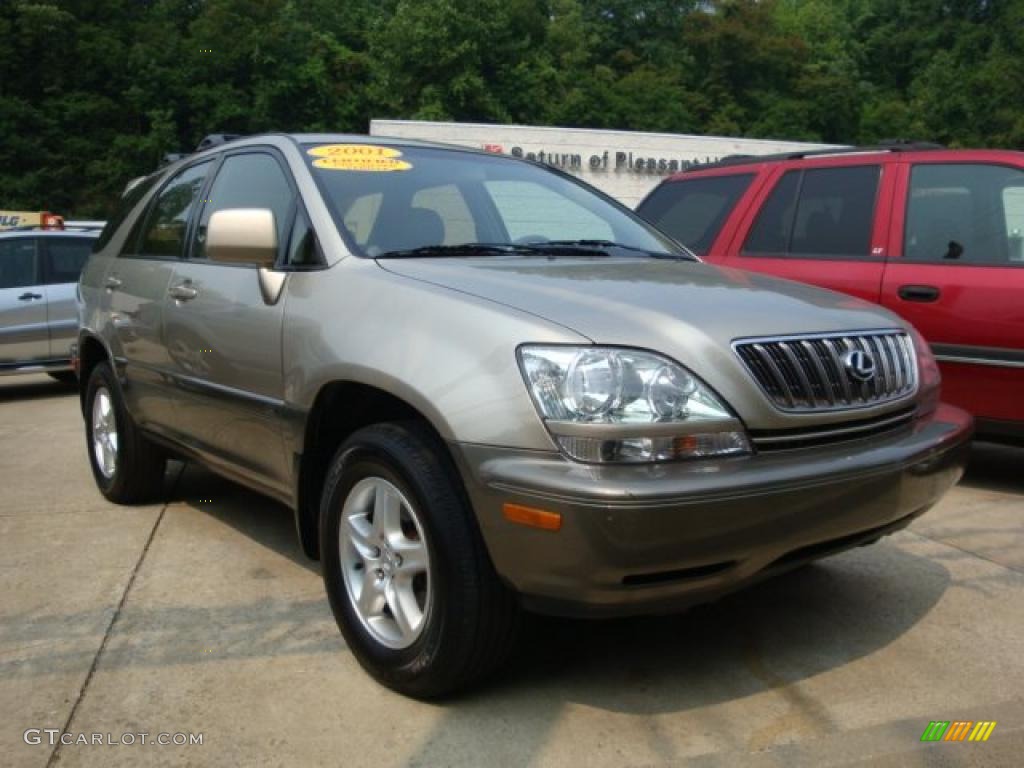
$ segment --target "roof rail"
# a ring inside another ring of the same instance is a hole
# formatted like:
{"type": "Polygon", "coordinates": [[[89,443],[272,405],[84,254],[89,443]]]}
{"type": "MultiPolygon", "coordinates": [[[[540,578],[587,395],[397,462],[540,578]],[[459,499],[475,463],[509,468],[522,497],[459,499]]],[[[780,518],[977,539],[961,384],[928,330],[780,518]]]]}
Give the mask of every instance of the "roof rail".
{"type": "Polygon", "coordinates": [[[188,156],[188,153],[165,153],[161,159],[159,167],[162,168],[178,161],[188,156]]]}
{"type": "Polygon", "coordinates": [[[243,134],[235,134],[221,133],[219,134],[209,134],[203,138],[192,152],[174,152],[166,153],[162,156],[159,167],[162,168],[179,161],[187,157],[192,154],[242,138],[243,134]]]}
{"type": "Polygon", "coordinates": [[[911,141],[903,139],[889,139],[873,145],[835,147],[826,149],[808,150],[760,155],[741,154],[729,155],[712,162],[695,164],[688,167],[687,171],[700,170],[746,164],[792,160],[825,156],[877,152],[927,151],[945,149],[944,145],[938,143],[911,141]]]}
{"type": "Polygon", "coordinates": [[[237,139],[242,138],[242,134],[235,134],[223,133],[221,134],[211,134],[204,137],[199,143],[194,151],[197,152],[232,141],[237,139]]]}

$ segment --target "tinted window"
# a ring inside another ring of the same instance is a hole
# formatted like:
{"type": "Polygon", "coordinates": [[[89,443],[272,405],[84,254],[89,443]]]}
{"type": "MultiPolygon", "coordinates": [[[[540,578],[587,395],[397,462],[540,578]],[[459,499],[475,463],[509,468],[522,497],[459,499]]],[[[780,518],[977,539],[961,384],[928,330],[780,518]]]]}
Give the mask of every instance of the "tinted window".
{"type": "Polygon", "coordinates": [[[36,255],[36,243],[35,238],[0,238],[0,289],[9,288],[17,288],[36,285],[40,283],[36,255]]]}
{"type": "Polygon", "coordinates": [[[93,244],[93,249],[98,250],[106,246],[131,212],[139,202],[152,188],[160,177],[158,172],[133,185],[123,196],[118,208],[113,217],[108,220],[99,237],[93,244]]]}
{"type": "Polygon", "coordinates": [[[804,172],[791,239],[790,253],[801,255],[869,256],[875,203],[879,174],[879,166],[858,166],[843,168],[809,170],[804,172]]]}
{"type": "Polygon", "coordinates": [[[787,252],[788,245],[801,175],[801,171],[788,171],[777,184],[762,207],[744,245],[743,253],[760,254],[783,254],[787,252]]]}
{"type": "Polygon", "coordinates": [[[46,239],[45,247],[46,277],[46,282],[50,284],[76,283],[93,247],[93,238],[64,238],[52,237],[46,239]]]}
{"type": "Polygon", "coordinates": [[[300,210],[295,217],[289,239],[287,260],[287,264],[294,266],[314,266],[322,264],[313,231],[304,213],[300,210]]]}
{"type": "Polygon", "coordinates": [[[149,211],[146,226],[139,249],[141,254],[160,256],[179,257],[183,256],[189,216],[202,190],[205,178],[213,162],[208,161],[198,165],[187,168],[174,177],[162,191],[149,211]]]}
{"type": "Polygon", "coordinates": [[[729,215],[754,178],[753,173],[705,178],[699,178],[663,184],[655,190],[638,211],[648,220],[698,254],[703,255],[708,252],[729,215]]]}
{"type": "Polygon", "coordinates": [[[209,200],[204,206],[196,232],[196,246],[192,254],[194,258],[205,258],[205,233],[211,214],[219,210],[238,208],[269,208],[274,214],[279,244],[286,242],[294,200],[294,196],[283,170],[272,156],[264,153],[250,153],[226,157],[209,191],[209,200]]]}
{"type": "Polygon", "coordinates": [[[304,146],[310,168],[350,247],[356,252],[370,257],[433,245],[457,245],[476,242],[510,243],[518,239],[539,240],[613,240],[643,251],[676,252],[678,248],[628,210],[569,177],[537,165],[495,155],[413,146],[391,147],[363,144],[327,144],[304,146]]]}
{"type": "Polygon", "coordinates": [[[906,258],[949,263],[980,263],[1024,266],[1024,171],[1003,166],[960,164],[915,165],[912,169],[904,235],[904,254],[906,258]]]}
{"type": "Polygon", "coordinates": [[[799,256],[838,256],[869,257],[876,195],[880,170],[878,166],[854,166],[850,167],[787,172],[766,202],[744,247],[745,253],[788,254],[799,256]]]}

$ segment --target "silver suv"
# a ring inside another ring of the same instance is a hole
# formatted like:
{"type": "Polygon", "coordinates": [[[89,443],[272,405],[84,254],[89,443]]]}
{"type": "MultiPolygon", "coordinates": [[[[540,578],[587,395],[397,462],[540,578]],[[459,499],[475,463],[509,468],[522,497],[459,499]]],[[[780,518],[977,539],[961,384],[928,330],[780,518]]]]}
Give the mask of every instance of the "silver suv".
{"type": "Polygon", "coordinates": [[[112,502],[138,502],[160,492],[167,456],[187,457],[290,506],[305,553],[320,560],[330,604],[350,648],[366,669],[384,684],[415,697],[438,696],[479,680],[507,657],[524,609],[590,617],[671,611],[900,529],[935,503],[961,476],[972,425],[968,415],[938,402],[939,374],[928,347],[911,327],[877,305],[776,279],[708,266],[615,202],[560,171],[525,161],[452,147],[338,135],[273,135],[236,140],[195,153],[133,187],[82,274],[79,359],[88,451],[98,488],[112,502]]]}
{"type": "Polygon", "coordinates": [[[71,368],[71,349],[77,338],[78,320],[76,306],[76,289],[79,278],[99,231],[85,227],[70,227],[63,230],[28,228],[0,232],[0,375],[45,372],[65,383],[75,383],[75,375],[71,368]]]}

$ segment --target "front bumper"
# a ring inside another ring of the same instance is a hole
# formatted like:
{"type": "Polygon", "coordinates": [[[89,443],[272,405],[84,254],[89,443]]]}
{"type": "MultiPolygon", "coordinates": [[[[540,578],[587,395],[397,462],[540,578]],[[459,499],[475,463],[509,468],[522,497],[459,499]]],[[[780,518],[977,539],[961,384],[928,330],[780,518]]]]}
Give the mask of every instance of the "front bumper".
{"type": "Polygon", "coordinates": [[[833,445],[732,459],[638,466],[583,465],[553,454],[456,443],[451,445],[497,572],[523,595],[526,607],[550,613],[592,616],[664,612],[711,599],[746,584],[816,558],[871,541],[899,529],[933,505],[962,476],[973,426],[970,415],[944,404],[931,415],[896,433],[833,445]],[[521,504],[561,513],[563,526],[557,533],[529,528],[506,521],[501,510],[504,503],[521,504]]]}

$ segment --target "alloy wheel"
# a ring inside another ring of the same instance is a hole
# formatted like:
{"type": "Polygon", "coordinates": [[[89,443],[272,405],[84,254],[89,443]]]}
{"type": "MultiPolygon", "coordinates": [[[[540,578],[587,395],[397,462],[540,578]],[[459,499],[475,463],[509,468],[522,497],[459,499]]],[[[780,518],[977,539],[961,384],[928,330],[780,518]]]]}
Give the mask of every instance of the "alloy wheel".
{"type": "Polygon", "coordinates": [[[96,464],[103,476],[108,480],[113,477],[117,467],[118,445],[118,435],[113,403],[109,390],[105,387],[101,387],[96,390],[93,400],[92,417],[92,435],[93,451],[96,464]]]}
{"type": "Polygon", "coordinates": [[[426,624],[433,598],[429,551],[418,513],[398,487],[382,477],[366,477],[354,485],[344,502],[339,535],[341,569],[348,597],[354,610],[364,627],[376,641],[393,650],[400,650],[411,646],[421,634],[426,624]]]}

